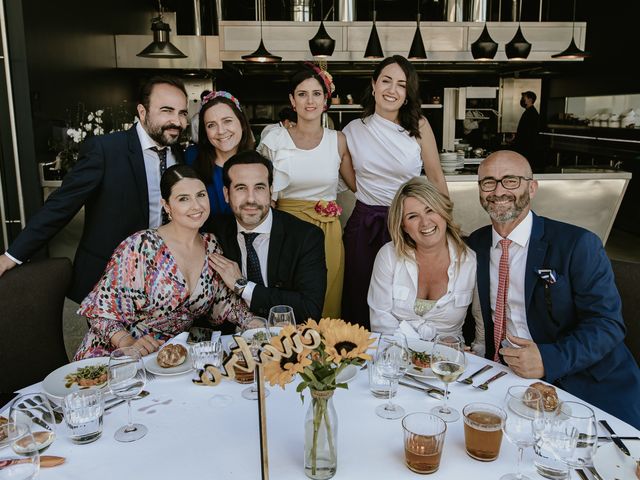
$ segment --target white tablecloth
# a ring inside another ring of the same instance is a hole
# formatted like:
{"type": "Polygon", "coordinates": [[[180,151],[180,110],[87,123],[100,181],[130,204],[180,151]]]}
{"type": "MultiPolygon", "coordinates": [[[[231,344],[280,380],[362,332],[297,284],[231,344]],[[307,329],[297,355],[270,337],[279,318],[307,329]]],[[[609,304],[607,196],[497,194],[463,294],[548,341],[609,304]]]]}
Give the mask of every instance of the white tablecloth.
{"type": "MultiPolygon", "coordinates": [[[[133,443],[118,443],[113,438],[115,430],[127,422],[127,405],[118,406],[105,415],[103,436],[91,445],[73,445],[67,437],[64,424],[59,425],[58,437],[45,454],[65,456],[67,460],[63,466],[41,470],[40,478],[44,480],[103,479],[259,479],[260,467],[257,402],[243,399],[240,392],[248,386],[226,381],[216,387],[195,386],[191,381],[191,373],[176,377],[158,377],[147,384],[150,396],[132,403],[134,420],[147,426],[149,431],[145,437],[133,443]],[[232,396],[233,402],[220,410],[210,406],[209,401],[216,393],[232,396]]],[[[402,420],[385,420],[375,415],[374,408],[384,401],[373,397],[368,391],[368,374],[364,369],[351,381],[348,390],[338,390],[334,396],[334,404],[339,418],[337,480],[418,478],[404,464],[402,420]]],[[[303,443],[304,421],[309,399],[303,405],[295,389],[296,380],[284,390],[270,386],[267,407],[270,479],[281,480],[306,478],[303,471],[303,443]]],[[[448,425],[440,468],[430,479],[495,479],[505,473],[515,471],[517,449],[504,438],[499,458],[493,462],[485,463],[474,460],[465,454],[462,419],[448,425]]],[[[466,403],[481,401],[500,405],[508,386],[533,383],[509,373],[491,385],[487,392],[457,382],[451,385],[450,404],[461,411],[466,403]]],[[[406,412],[427,411],[439,402],[418,391],[400,386],[395,402],[403,406],[406,412]]],[[[491,362],[495,367],[476,378],[477,385],[506,367],[469,354],[466,375],[491,362]]],[[[596,408],[597,419],[607,419],[620,436],[640,436],[640,431],[596,408]]],[[[533,478],[540,479],[533,466],[533,451],[529,448],[524,455],[523,470],[533,478]]],[[[579,400],[565,392],[559,391],[560,400],[579,400]]],[[[38,391],[41,387],[38,383],[27,390],[38,391]]],[[[429,382],[439,385],[435,379],[429,382]]]]}

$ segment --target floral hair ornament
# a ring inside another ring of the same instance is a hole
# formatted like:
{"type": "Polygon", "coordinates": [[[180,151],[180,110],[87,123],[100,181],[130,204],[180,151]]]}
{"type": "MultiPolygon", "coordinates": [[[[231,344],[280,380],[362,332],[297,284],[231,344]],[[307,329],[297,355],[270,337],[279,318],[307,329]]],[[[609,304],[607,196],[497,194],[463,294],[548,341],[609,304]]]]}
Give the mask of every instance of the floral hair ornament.
{"type": "Polygon", "coordinates": [[[213,91],[206,96],[202,99],[201,106],[201,110],[209,102],[216,98],[221,97],[225,98],[233,102],[240,112],[242,110],[240,104],[237,98],[230,93],[226,91],[213,91]]]}
{"type": "Polygon", "coordinates": [[[325,70],[322,69],[315,64],[310,62],[304,62],[304,64],[316,73],[322,79],[327,91],[328,97],[330,99],[335,90],[335,86],[333,82],[331,74],[325,70]]]}

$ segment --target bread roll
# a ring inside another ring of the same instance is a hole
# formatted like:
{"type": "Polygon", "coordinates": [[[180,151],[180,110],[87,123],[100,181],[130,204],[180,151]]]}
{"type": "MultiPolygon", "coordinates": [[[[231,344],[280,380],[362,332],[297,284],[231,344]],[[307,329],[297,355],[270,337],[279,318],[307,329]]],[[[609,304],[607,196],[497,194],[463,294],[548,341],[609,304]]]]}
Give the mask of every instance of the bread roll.
{"type": "Polygon", "coordinates": [[[185,362],[187,355],[187,351],[184,346],[177,344],[170,344],[163,347],[158,353],[156,359],[159,366],[163,368],[169,368],[178,366],[185,362]]]}
{"type": "Polygon", "coordinates": [[[536,382],[531,384],[525,393],[524,398],[524,403],[530,406],[530,402],[532,404],[531,395],[527,395],[530,389],[540,392],[543,402],[543,407],[545,411],[550,412],[555,411],[559,403],[559,399],[555,387],[546,384],[541,382],[536,382]]]}

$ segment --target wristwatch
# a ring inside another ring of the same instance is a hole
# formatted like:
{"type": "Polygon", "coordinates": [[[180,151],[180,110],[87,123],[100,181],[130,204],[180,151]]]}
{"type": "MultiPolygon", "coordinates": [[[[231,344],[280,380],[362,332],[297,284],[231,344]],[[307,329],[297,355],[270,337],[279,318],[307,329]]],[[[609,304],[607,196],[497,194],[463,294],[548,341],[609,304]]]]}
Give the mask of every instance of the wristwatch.
{"type": "Polygon", "coordinates": [[[234,285],[233,290],[237,295],[241,295],[243,291],[247,284],[247,280],[245,277],[241,277],[236,280],[234,285]]]}

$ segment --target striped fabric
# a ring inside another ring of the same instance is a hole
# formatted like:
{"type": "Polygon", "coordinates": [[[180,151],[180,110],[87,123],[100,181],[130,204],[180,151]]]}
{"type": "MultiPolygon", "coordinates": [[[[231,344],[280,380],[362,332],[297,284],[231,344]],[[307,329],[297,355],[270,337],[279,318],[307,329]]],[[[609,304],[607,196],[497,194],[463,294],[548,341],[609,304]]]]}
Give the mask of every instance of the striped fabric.
{"type": "Polygon", "coordinates": [[[499,351],[501,342],[506,336],[506,311],[509,282],[509,247],[512,241],[508,239],[503,239],[499,242],[502,249],[502,253],[499,261],[498,284],[494,318],[494,337],[495,351],[493,360],[500,363],[499,351]]]}

